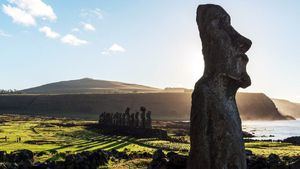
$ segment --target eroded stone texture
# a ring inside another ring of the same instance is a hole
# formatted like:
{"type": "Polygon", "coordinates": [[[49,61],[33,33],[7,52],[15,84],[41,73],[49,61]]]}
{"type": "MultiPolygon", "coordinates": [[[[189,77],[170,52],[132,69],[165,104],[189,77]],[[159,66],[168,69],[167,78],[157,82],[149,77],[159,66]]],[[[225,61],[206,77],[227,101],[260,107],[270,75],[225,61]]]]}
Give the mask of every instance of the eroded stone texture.
{"type": "Polygon", "coordinates": [[[231,26],[230,17],[224,9],[217,5],[208,4],[206,5],[200,5],[197,10],[197,22],[202,42],[202,48],[205,64],[205,68],[204,73],[200,80],[196,83],[192,96],[191,121],[190,135],[191,137],[191,146],[188,169],[246,169],[245,151],[242,136],[241,122],[238,111],[235,98],[236,93],[239,87],[246,88],[251,84],[250,78],[246,71],[246,65],[249,59],[245,54],[251,46],[251,41],[241,35],[231,26]]]}

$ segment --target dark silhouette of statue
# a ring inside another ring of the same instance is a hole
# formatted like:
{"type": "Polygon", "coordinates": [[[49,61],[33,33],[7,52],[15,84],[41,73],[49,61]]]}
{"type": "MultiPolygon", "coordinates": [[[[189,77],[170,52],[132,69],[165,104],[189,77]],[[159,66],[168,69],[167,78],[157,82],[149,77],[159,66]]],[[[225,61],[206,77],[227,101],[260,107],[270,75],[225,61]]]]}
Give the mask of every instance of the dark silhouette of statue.
{"type": "Polygon", "coordinates": [[[112,124],[113,126],[117,126],[117,113],[113,113],[112,118],[112,124]]]}
{"type": "Polygon", "coordinates": [[[130,109],[131,108],[127,107],[124,114],[125,114],[125,125],[123,126],[129,126],[130,120],[130,109]]]}
{"type": "Polygon", "coordinates": [[[121,117],[121,126],[125,126],[125,113],[120,113],[121,117]]]}
{"type": "Polygon", "coordinates": [[[120,126],[121,121],[121,117],[119,112],[117,112],[115,113],[116,119],[116,125],[114,126],[120,126]]]}
{"type": "Polygon", "coordinates": [[[133,113],[131,114],[130,115],[130,120],[129,127],[135,127],[135,114],[133,113]]]}
{"type": "Polygon", "coordinates": [[[146,123],[145,127],[148,129],[152,129],[152,122],[151,115],[151,111],[148,111],[146,114],[146,123]]]}
{"type": "Polygon", "coordinates": [[[140,115],[141,123],[140,127],[143,128],[145,128],[145,118],[146,108],[142,106],[143,107],[140,107],[141,114],[140,115]]]}
{"type": "Polygon", "coordinates": [[[209,5],[200,5],[197,10],[197,22],[202,42],[202,49],[205,65],[204,74],[196,84],[192,96],[191,119],[190,133],[191,145],[188,168],[191,169],[246,169],[245,149],[242,134],[241,122],[235,99],[236,93],[239,87],[246,88],[252,83],[246,71],[246,67],[248,60],[246,53],[251,46],[252,42],[248,39],[238,33],[231,25],[230,17],[223,8],[217,5],[207,4],[209,5]]]}
{"type": "Polygon", "coordinates": [[[104,116],[105,117],[104,126],[108,126],[111,125],[110,122],[110,113],[105,113],[104,116]]]}
{"type": "Polygon", "coordinates": [[[98,120],[99,125],[103,125],[105,121],[105,112],[102,112],[99,116],[99,122],[98,120]]]}
{"type": "Polygon", "coordinates": [[[137,112],[136,111],[134,120],[135,124],[135,128],[139,128],[140,125],[139,124],[140,120],[139,122],[139,112],[137,112]]]}

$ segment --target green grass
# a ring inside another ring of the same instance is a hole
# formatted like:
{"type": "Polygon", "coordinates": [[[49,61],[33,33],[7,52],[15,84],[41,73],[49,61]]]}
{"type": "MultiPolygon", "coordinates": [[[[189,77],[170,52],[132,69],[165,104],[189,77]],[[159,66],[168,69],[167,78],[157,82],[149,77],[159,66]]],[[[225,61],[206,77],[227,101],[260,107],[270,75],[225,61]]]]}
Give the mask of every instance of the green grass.
{"type": "MultiPolygon", "coordinates": [[[[106,136],[87,129],[84,124],[89,123],[85,121],[57,119],[35,118],[26,118],[19,116],[0,116],[0,120],[7,120],[4,122],[0,123],[0,150],[9,152],[21,149],[28,149],[35,152],[44,152],[44,154],[38,157],[37,160],[43,161],[47,159],[59,160],[60,158],[59,153],[74,153],[84,151],[89,151],[99,149],[109,150],[114,149],[121,151],[126,150],[129,152],[152,152],[159,148],[163,149],[165,152],[172,151],[187,155],[189,148],[189,143],[181,143],[162,140],[152,138],[146,139],[139,139],[123,136],[106,136]],[[21,137],[21,143],[16,143],[17,137],[21,137]],[[7,141],[3,139],[5,136],[9,137],[7,141]]],[[[254,152],[255,154],[267,156],[272,153],[282,156],[300,156],[300,147],[285,143],[271,142],[252,142],[250,143],[246,143],[246,148],[254,152]]],[[[124,162],[124,165],[137,165],[139,164],[128,163],[124,162]]]]}
{"type": "Polygon", "coordinates": [[[296,146],[289,143],[271,142],[257,141],[259,142],[254,142],[246,143],[246,149],[250,150],[255,154],[259,155],[266,156],[270,155],[271,153],[276,154],[282,157],[285,156],[293,157],[294,156],[300,156],[300,146],[296,146]]]}
{"type": "Polygon", "coordinates": [[[172,151],[181,151],[181,145],[174,143],[152,139],[136,139],[131,137],[121,136],[105,136],[93,131],[87,130],[82,121],[72,121],[54,120],[38,118],[26,119],[28,120],[18,119],[12,119],[7,122],[0,124],[0,138],[8,137],[7,142],[3,139],[0,140],[0,150],[9,152],[21,149],[28,149],[35,152],[45,151],[52,152],[50,151],[65,152],[74,152],[89,151],[99,149],[109,150],[116,149],[121,151],[125,149],[132,151],[141,151],[152,152],[158,148],[161,148],[172,151]],[[74,126],[69,127],[60,125],[63,123],[73,124],[74,126]],[[21,143],[16,142],[18,136],[22,138],[21,143]],[[162,145],[161,142],[165,142],[162,145]]]}

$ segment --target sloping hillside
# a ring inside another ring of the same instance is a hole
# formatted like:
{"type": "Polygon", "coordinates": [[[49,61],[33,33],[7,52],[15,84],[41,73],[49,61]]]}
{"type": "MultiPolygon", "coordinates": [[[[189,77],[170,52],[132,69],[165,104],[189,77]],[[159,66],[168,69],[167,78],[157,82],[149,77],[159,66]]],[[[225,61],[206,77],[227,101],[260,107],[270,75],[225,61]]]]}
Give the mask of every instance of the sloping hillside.
{"type": "Polygon", "coordinates": [[[23,90],[22,91],[23,93],[28,94],[85,94],[89,93],[96,94],[119,93],[134,93],[153,92],[157,92],[161,90],[161,89],[146,86],[134,84],[131,84],[113,81],[97,80],[96,80],[88,78],[84,78],[84,79],[65,81],[57,82],[23,90]]]}
{"type": "MultiPolygon", "coordinates": [[[[191,93],[138,93],[134,94],[75,94],[53,95],[12,95],[0,96],[0,112],[11,113],[19,113],[35,115],[42,115],[91,119],[96,120],[101,112],[124,112],[125,108],[128,106],[132,108],[132,112],[138,111],[140,106],[144,106],[152,111],[153,117],[154,119],[167,120],[189,120],[190,109],[191,105],[191,93]]],[[[286,119],[277,110],[273,102],[264,94],[240,93],[237,97],[238,106],[243,120],[273,120],[286,119]]]]}
{"type": "Polygon", "coordinates": [[[254,120],[258,119],[263,120],[279,120],[285,118],[278,110],[275,105],[269,97],[262,93],[238,93],[237,96],[236,100],[237,98],[238,107],[241,113],[241,118],[245,120],[254,120]]]}
{"type": "Polygon", "coordinates": [[[300,103],[294,103],[287,100],[277,99],[273,99],[273,101],[278,109],[282,114],[292,116],[296,118],[300,118],[300,103]]]}

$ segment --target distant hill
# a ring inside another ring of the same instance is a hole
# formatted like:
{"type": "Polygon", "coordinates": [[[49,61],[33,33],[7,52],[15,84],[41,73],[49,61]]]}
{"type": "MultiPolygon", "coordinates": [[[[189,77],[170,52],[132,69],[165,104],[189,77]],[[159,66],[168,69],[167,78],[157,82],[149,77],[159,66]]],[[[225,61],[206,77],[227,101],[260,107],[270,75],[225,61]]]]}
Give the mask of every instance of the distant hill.
{"type": "MultiPolygon", "coordinates": [[[[34,115],[41,115],[67,117],[73,117],[96,120],[100,112],[123,112],[127,106],[131,107],[133,112],[139,111],[139,106],[144,106],[152,111],[153,119],[170,120],[189,120],[190,109],[191,105],[191,90],[180,88],[171,88],[161,89],[135,84],[130,84],[121,82],[100,80],[96,80],[88,78],[83,79],[57,82],[23,90],[24,94],[0,95],[0,113],[18,113],[34,115]]],[[[272,100],[263,93],[238,93],[236,99],[242,120],[282,120],[287,118],[279,112],[272,100]]],[[[290,104],[279,100],[275,100],[279,109],[286,115],[295,115],[297,108],[291,108],[290,104]]]]}
{"type": "MultiPolygon", "coordinates": [[[[123,112],[127,106],[131,108],[131,113],[138,111],[140,106],[144,106],[148,109],[152,111],[153,119],[164,120],[189,120],[191,103],[191,93],[184,92],[186,93],[142,93],[120,94],[71,94],[49,95],[4,95],[0,96],[0,113],[11,113],[31,115],[39,115],[77,118],[86,119],[97,120],[100,112],[123,112]]],[[[287,117],[282,116],[277,110],[273,102],[268,97],[263,94],[240,93],[237,97],[238,107],[239,108],[242,120],[283,120],[287,117]]]]}
{"type": "Polygon", "coordinates": [[[296,118],[300,118],[300,103],[294,103],[287,100],[277,99],[273,99],[273,101],[278,109],[282,114],[292,116],[296,118]]]}
{"type": "Polygon", "coordinates": [[[48,84],[47,84],[40,86],[23,90],[21,92],[25,93],[26,94],[98,94],[121,93],[132,93],[157,92],[162,90],[160,89],[146,86],[135,84],[131,84],[113,81],[97,80],[96,80],[89,78],[82,78],[84,79],[57,82],[48,84]]]}
{"type": "Polygon", "coordinates": [[[236,97],[237,103],[239,110],[241,113],[241,118],[244,120],[258,120],[256,119],[263,120],[281,120],[289,117],[285,117],[280,113],[275,105],[271,99],[264,94],[262,93],[238,93],[236,97]]]}

